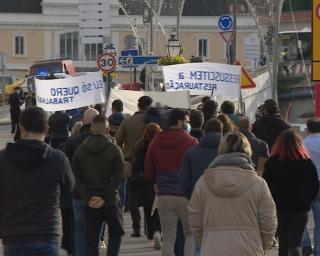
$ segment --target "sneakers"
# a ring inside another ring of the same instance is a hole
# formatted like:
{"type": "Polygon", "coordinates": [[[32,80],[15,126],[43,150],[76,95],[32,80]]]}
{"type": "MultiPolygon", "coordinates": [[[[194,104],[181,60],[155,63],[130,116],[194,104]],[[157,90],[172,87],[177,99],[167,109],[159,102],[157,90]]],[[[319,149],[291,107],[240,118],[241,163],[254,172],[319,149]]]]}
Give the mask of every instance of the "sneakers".
{"type": "Polygon", "coordinates": [[[155,250],[161,250],[162,244],[161,235],[159,231],[156,231],[153,236],[154,242],[154,246],[155,250]]]}
{"type": "Polygon", "coordinates": [[[105,241],[100,241],[100,246],[98,247],[102,250],[108,249],[107,248],[107,246],[105,241]]]}
{"type": "Polygon", "coordinates": [[[302,255],[304,256],[308,256],[313,254],[313,250],[312,247],[303,247],[302,251],[302,255]]]}

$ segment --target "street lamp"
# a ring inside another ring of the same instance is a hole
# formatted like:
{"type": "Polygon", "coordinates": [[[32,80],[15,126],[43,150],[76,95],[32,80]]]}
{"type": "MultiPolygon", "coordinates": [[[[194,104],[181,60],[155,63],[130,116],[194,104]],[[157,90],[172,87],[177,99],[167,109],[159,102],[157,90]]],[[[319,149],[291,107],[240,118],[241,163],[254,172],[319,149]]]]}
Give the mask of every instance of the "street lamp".
{"type": "Polygon", "coordinates": [[[168,39],[167,52],[168,56],[175,57],[179,55],[180,55],[181,50],[181,46],[180,42],[177,38],[177,35],[174,33],[173,32],[170,36],[169,41],[168,39]]]}

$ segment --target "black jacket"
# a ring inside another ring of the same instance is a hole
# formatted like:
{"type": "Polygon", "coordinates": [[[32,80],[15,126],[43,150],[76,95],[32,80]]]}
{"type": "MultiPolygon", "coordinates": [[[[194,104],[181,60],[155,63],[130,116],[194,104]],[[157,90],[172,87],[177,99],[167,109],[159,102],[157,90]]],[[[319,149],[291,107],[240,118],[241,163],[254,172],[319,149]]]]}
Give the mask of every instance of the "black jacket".
{"type": "Polygon", "coordinates": [[[304,160],[291,160],[281,161],[277,156],[272,157],[266,162],[263,177],[268,184],[277,208],[277,213],[305,213],[310,210],[312,201],[315,199],[319,189],[319,181],[316,168],[310,159],[304,160]]]}
{"type": "Polygon", "coordinates": [[[11,244],[29,242],[58,242],[59,234],[59,198],[62,191],[71,191],[74,186],[74,178],[68,160],[62,152],[54,149],[40,141],[30,141],[22,140],[17,143],[8,143],[5,150],[0,151],[0,198],[1,220],[0,224],[1,236],[4,244],[11,244]]]}
{"type": "Polygon", "coordinates": [[[273,145],[275,142],[278,136],[285,130],[291,127],[290,126],[290,125],[282,119],[281,118],[280,116],[276,115],[265,115],[258,120],[253,124],[252,131],[255,136],[260,139],[266,142],[271,150],[273,145]]]}
{"type": "Polygon", "coordinates": [[[13,92],[15,93],[9,95],[9,100],[10,110],[12,114],[14,114],[19,115],[21,111],[20,109],[21,103],[19,94],[17,92],[13,92]]]}
{"type": "Polygon", "coordinates": [[[50,116],[48,121],[49,127],[49,131],[50,139],[64,139],[68,138],[69,134],[68,130],[68,126],[70,121],[70,119],[68,115],[60,111],[56,111],[53,115],[50,116]]]}
{"type": "Polygon", "coordinates": [[[247,131],[241,131],[245,136],[248,140],[251,146],[252,152],[252,160],[256,168],[257,168],[259,159],[261,157],[267,158],[269,155],[269,151],[268,144],[265,142],[257,138],[254,134],[247,131]]]}

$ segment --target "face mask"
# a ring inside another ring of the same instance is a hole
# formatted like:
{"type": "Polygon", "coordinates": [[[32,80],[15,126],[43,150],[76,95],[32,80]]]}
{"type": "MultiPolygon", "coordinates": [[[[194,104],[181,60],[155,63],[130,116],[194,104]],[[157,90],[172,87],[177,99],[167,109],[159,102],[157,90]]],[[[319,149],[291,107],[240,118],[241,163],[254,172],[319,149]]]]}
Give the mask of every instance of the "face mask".
{"type": "Polygon", "coordinates": [[[188,132],[189,134],[191,131],[191,125],[188,123],[187,122],[184,126],[184,130],[188,132]]]}

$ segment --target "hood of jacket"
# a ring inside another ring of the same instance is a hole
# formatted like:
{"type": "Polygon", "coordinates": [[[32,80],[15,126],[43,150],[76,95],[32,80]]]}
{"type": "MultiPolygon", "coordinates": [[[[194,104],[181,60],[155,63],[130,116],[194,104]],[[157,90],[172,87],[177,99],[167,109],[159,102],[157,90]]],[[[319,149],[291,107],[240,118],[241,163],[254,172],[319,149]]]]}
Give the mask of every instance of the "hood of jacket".
{"type": "Polygon", "coordinates": [[[242,153],[230,153],[217,156],[215,160],[209,165],[209,169],[206,170],[204,176],[204,180],[210,192],[214,194],[219,197],[231,198],[240,196],[250,188],[256,180],[257,176],[256,172],[255,172],[251,158],[247,155],[242,153]]]}
{"type": "Polygon", "coordinates": [[[185,143],[186,139],[188,136],[193,139],[196,140],[187,133],[186,131],[182,130],[167,130],[156,135],[157,141],[159,146],[163,148],[175,148],[179,145],[181,145],[185,143]]]}
{"type": "Polygon", "coordinates": [[[93,135],[89,137],[84,141],[83,146],[86,150],[92,153],[97,153],[103,151],[110,145],[111,141],[106,137],[99,135],[93,135]]]}
{"type": "Polygon", "coordinates": [[[221,140],[221,134],[219,134],[215,132],[209,132],[211,133],[204,134],[200,141],[200,146],[204,148],[218,148],[221,140]]]}
{"type": "Polygon", "coordinates": [[[26,171],[31,171],[39,166],[47,159],[49,154],[52,149],[42,141],[32,140],[20,140],[16,143],[8,143],[5,151],[12,163],[17,166],[19,170],[26,171]]]}

